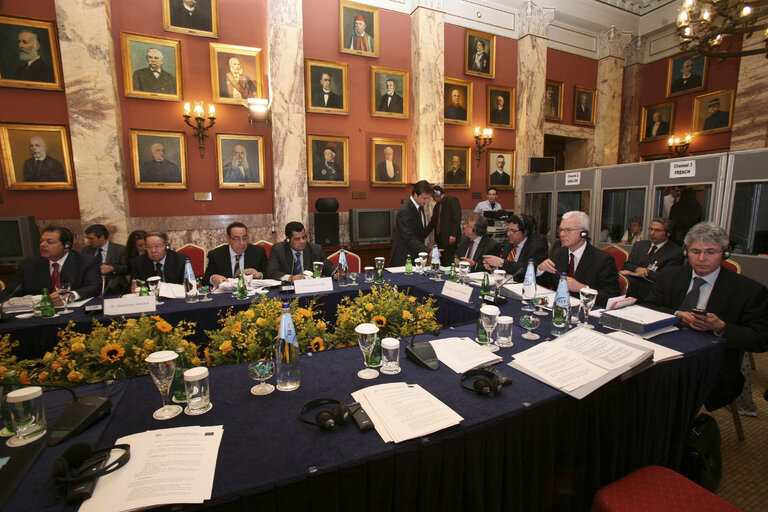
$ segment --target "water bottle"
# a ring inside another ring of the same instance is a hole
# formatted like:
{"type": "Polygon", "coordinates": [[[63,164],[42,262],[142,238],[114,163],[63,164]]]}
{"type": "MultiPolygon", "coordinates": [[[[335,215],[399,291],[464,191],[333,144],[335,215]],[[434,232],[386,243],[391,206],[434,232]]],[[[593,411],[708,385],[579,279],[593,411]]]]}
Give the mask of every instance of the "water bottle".
{"type": "MultiPolygon", "coordinates": [[[[184,272],[184,279],[185,301],[188,303],[198,302],[197,293],[196,280],[194,272],[189,258],[186,258],[184,272]]],[[[183,386],[183,380],[182,382],[182,388],[183,386]]]]}
{"type": "Polygon", "coordinates": [[[529,259],[523,282],[523,286],[522,301],[523,305],[521,309],[524,311],[534,311],[535,309],[533,303],[536,293],[536,273],[533,259],[529,259]]]}
{"type": "Polygon", "coordinates": [[[174,350],[178,355],[176,362],[175,370],[172,385],[172,400],[176,403],[186,403],[187,400],[183,374],[188,368],[184,353],[184,347],[179,346],[174,350]]]}
{"type": "Polygon", "coordinates": [[[476,341],[481,344],[487,344],[488,342],[487,333],[482,323],[482,314],[478,315],[476,330],[476,341]]]}
{"type": "Polygon", "coordinates": [[[567,280],[565,273],[561,273],[552,310],[552,325],[551,332],[553,336],[559,336],[565,333],[569,329],[570,313],[570,297],[567,280]]]}
{"type": "Polygon", "coordinates": [[[413,265],[412,261],[411,256],[412,255],[408,254],[406,260],[405,267],[405,271],[406,275],[411,275],[413,272],[413,265]]]}
{"type": "Polygon", "coordinates": [[[458,281],[455,264],[456,263],[452,263],[450,268],[449,277],[449,281],[453,282],[457,282],[458,281]]]}
{"type": "Polygon", "coordinates": [[[437,274],[440,268],[440,253],[437,244],[434,244],[432,251],[431,258],[431,266],[433,273],[437,274]]]}
{"type": "Polygon", "coordinates": [[[300,384],[299,347],[289,305],[287,302],[283,302],[282,311],[276,343],[276,361],[277,389],[281,391],[292,391],[299,388],[300,384]]]}
{"type": "Polygon", "coordinates": [[[343,246],[340,251],[338,262],[338,280],[339,286],[349,286],[349,273],[348,266],[346,258],[346,254],[343,246]]]}
{"type": "Polygon", "coordinates": [[[42,296],[40,302],[40,313],[43,318],[49,318],[54,316],[55,312],[55,308],[52,300],[50,296],[47,288],[43,288],[42,292],[42,296]]]}
{"type": "Polygon", "coordinates": [[[238,299],[242,300],[247,298],[247,288],[245,282],[244,276],[241,272],[238,277],[238,280],[236,294],[238,299]]]}

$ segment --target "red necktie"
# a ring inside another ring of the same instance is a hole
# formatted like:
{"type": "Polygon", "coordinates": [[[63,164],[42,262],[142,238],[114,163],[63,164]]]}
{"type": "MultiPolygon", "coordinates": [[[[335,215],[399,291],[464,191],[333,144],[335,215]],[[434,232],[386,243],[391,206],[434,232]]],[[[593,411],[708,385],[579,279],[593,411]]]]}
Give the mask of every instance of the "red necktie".
{"type": "Polygon", "coordinates": [[[52,265],[53,267],[53,271],[50,276],[51,284],[51,291],[54,291],[60,286],[61,282],[59,270],[59,263],[55,261],[52,265]]]}
{"type": "Polygon", "coordinates": [[[474,247],[474,243],[470,241],[467,251],[466,256],[466,258],[471,259],[471,255],[473,247],[474,247]]]}
{"type": "Polygon", "coordinates": [[[655,252],[657,250],[657,246],[656,245],[652,245],[651,249],[640,262],[638,266],[639,267],[646,267],[652,256],[655,252]]]}
{"type": "Polygon", "coordinates": [[[511,250],[507,258],[509,262],[510,261],[513,262],[515,261],[516,251],[517,245],[515,245],[511,250]]]}
{"type": "Polygon", "coordinates": [[[575,264],[574,259],[574,254],[570,252],[570,258],[567,272],[567,276],[569,277],[573,277],[575,264]]]}

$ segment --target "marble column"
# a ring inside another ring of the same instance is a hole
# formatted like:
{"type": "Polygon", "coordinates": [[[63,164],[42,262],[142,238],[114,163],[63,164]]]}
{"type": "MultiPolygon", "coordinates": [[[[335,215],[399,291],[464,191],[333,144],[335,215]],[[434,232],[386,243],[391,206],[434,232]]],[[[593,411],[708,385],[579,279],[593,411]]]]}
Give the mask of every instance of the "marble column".
{"type": "Polygon", "coordinates": [[[412,181],[426,180],[432,183],[443,183],[444,114],[443,105],[444,61],[444,17],[442,0],[418,0],[418,5],[411,15],[411,68],[413,99],[412,148],[411,162],[413,163],[412,181]]]}
{"type": "Polygon", "coordinates": [[[271,103],[272,149],[274,195],[274,226],[280,232],[288,221],[300,221],[308,226],[308,192],[306,168],[307,164],[304,86],[303,17],[301,0],[267,0],[268,22],[269,95],[271,103]]]}
{"type": "Polygon", "coordinates": [[[69,123],[82,229],[93,223],[105,224],[111,232],[110,238],[121,243],[125,242],[129,229],[129,217],[125,170],[123,157],[120,110],[116,79],[117,74],[110,19],[110,2],[103,0],[55,0],[64,83],[69,119],[69,123]]]}
{"type": "Polygon", "coordinates": [[[598,34],[598,53],[597,94],[597,101],[595,121],[595,139],[594,166],[618,164],[620,126],[622,107],[622,93],[624,73],[624,49],[631,40],[631,36],[612,27],[598,34]]]}
{"type": "MultiPolygon", "coordinates": [[[[768,91],[765,86],[768,81],[768,69],[764,53],[741,58],[737,85],[730,145],[730,150],[739,150],[763,148],[768,146],[768,91]]],[[[745,41],[744,49],[758,48],[763,45],[762,39],[757,36],[745,41]]]]}
{"type": "Polygon", "coordinates": [[[625,49],[623,96],[619,156],[619,163],[628,163],[638,161],[639,151],[639,140],[642,82],[642,58],[645,48],[645,38],[637,35],[625,49]]]}

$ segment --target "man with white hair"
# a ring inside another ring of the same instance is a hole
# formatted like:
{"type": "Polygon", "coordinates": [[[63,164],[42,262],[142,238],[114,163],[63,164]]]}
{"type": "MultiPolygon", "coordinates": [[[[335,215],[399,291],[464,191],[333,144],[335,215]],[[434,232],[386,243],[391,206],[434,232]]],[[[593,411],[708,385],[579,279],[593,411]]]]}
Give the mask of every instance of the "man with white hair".
{"type": "Polygon", "coordinates": [[[242,145],[238,144],[233,147],[232,159],[223,165],[223,183],[259,183],[260,181],[258,165],[258,161],[253,162],[249,162],[247,156],[247,149],[242,145]]]}
{"type": "Polygon", "coordinates": [[[30,30],[26,29],[18,33],[19,62],[14,74],[8,77],[13,79],[20,80],[40,82],[55,82],[54,75],[51,65],[40,58],[40,44],[37,35],[30,30]]]}
{"type": "Polygon", "coordinates": [[[165,152],[165,146],[161,143],[154,143],[150,148],[152,155],[152,159],[142,162],[140,166],[140,174],[141,182],[179,183],[181,183],[181,174],[179,166],[177,164],[166,159],[165,152]]]}
{"type": "Polygon", "coordinates": [[[176,94],[176,79],[174,75],[165,71],[162,67],[164,63],[164,57],[161,51],[156,48],[149,48],[146,52],[147,67],[136,70],[133,74],[133,87],[136,91],[166,94],[176,94]]]}
{"type": "Polygon", "coordinates": [[[231,98],[238,99],[257,98],[257,89],[254,83],[250,77],[244,73],[240,61],[237,57],[231,57],[228,62],[230,71],[221,79],[220,90],[221,96],[231,98]]]}
{"type": "Polygon", "coordinates": [[[204,31],[212,31],[211,5],[209,0],[169,0],[171,26],[180,27],[204,31]]]}
{"type": "Polygon", "coordinates": [[[47,146],[45,140],[38,136],[32,136],[29,141],[29,146],[31,157],[24,162],[23,173],[25,182],[66,182],[66,172],[61,162],[47,155],[47,146]]]}
{"type": "Polygon", "coordinates": [[[553,250],[549,258],[538,265],[538,282],[544,286],[553,289],[557,287],[560,273],[565,273],[568,283],[568,288],[572,295],[577,296],[579,291],[587,286],[598,291],[597,305],[604,306],[609,298],[621,295],[618,283],[618,274],[614,260],[609,254],[596,248],[589,243],[589,233],[590,219],[586,213],[579,211],[570,211],[563,215],[559,230],[561,246],[553,250]]]}

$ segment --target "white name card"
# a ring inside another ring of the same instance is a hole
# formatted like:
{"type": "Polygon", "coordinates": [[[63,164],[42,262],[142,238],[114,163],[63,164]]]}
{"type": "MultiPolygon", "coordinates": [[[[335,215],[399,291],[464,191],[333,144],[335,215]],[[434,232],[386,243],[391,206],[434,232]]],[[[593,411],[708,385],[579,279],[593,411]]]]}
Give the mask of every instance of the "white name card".
{"type": "Polygon", "coordinates": [[[136,296],[130,295],[125,297],[104,299],[103,303],[104,307],[104,314],[107,315],[117,316],[140,313],[151,312],[156,312],[156,300],[153,295],[145,296],[136,296]]]}
{"type": "Polygon", "coordinates": [[[581,172],[570,172],[565,174],[565,186],[575,186],[580,185],[580,180],[581,172]]]}
{"type": "Polygon", "coordinates": [[[679,161],[671,162],[670,167],[670,178],[680,178],[695,177],[696,173],[696,160],[690,160],[688,161],[679,161]]]}
{"type": "Polygon", "coordinates": [[[471,286],[449,281],[445,281],[441,294],[446,296],[465,303],[469,303],[473,288],[471,286]]]}
{"type": "Polygon", "coordinates": [[[323,277],[325,278],[309,279],[300,279],[293,282],[296,294],[307,294],[323,292],[332,292],[333,288],[332,277],[323,277]]]}

